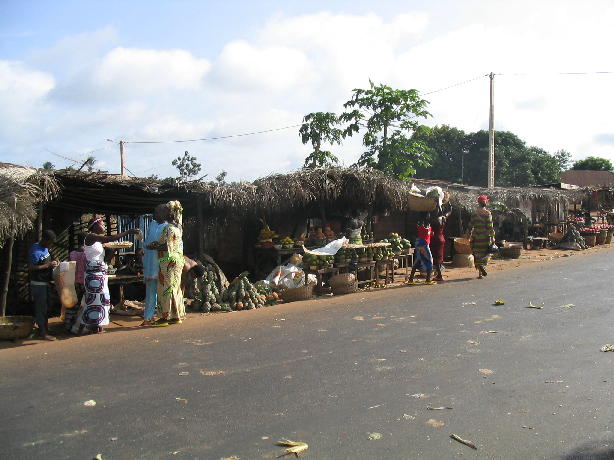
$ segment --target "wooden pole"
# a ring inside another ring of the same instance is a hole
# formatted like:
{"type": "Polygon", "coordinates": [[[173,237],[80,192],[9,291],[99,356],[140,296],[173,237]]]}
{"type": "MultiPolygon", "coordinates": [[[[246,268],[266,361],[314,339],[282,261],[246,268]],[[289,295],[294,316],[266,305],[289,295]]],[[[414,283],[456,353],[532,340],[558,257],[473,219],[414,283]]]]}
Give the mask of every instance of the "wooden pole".
{"type": "Polygon", "coordinates": [[[494,119],[494,73],[491,72],[489,75],[490,81],[490,97],[489,120],[489,146],[488,169],[488,188],[493,188],[495,185],[495,162],[494,119]]]}
{"type": "Polygon", "coordinates": [[[124,146],[124,142],[125,141],[121,140],[119,141],[120,153],[121,172],[121,176],[124,177],[125,175],[125,161],[124,146]]]}
{"type": "Polygon", "coordinates": [[[14,238],[12,237],[7,240],[6,253],[6,264],[3,283],[1,296],[0,299],[0,316],[6,316],[6,311],[8,295],[12,266],[12,256],[13,252],[14,238]]]}
{"type": "Polygon", "coordinates": [[[205,236],[204,225],[203,202],[202,196],[199,196],[196,203],[197,207],[198,229],[198,256],[201,263],[204,259],[204,240],[205,236]]]}
{"type": "Polygon", "coordinates": [[[37,223],[37,241],[39,241],[42,239],[43,225],[43,206],[41,203],[38,208],[37,223]]]}

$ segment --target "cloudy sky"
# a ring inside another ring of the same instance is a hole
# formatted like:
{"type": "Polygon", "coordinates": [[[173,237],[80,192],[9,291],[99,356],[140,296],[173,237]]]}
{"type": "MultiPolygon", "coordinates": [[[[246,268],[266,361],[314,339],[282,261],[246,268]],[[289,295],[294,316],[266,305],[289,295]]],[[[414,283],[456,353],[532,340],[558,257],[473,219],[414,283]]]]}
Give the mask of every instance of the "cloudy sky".
{"type": "MultiPolygon", "coordinates": [[[[430,103],[428,125],[448,124],[471,132],[488,127],[488,72],[495,72],[495,129],[512,131],[529,143],[553,152],[565,148],[577,159],[593,154],[614,160],[614,75],[596,72],[614,72],[614,3],[610,0],[471,1],[459,0],[422,2],[406,0],[297,1],[119,0],[0,0],[0,161],[39,166],[47,160],[62,168],[93,154],[102,170],[119,172],[118,141],[165,141],[158,144],[126,143],[127,166],[134,175],[177,175],[170,161],[187,150],[198,158],[211,178],[224,169],[236,181],[299,168],[310,149],[299,142],[298,127],[227,139],[180,143],[171,141],[217,137],[283,128],[301,123],[302,116],[313,111],[341,111],[353,88],[368,86],[369,79],[399,88],[417,88],[430,103]],[[562,75],[563,71],[586,73],[581,75],[562,75]]],[[[356,161],[362,151],[358,138],[333,149],[347,166],[356,161]]]]}

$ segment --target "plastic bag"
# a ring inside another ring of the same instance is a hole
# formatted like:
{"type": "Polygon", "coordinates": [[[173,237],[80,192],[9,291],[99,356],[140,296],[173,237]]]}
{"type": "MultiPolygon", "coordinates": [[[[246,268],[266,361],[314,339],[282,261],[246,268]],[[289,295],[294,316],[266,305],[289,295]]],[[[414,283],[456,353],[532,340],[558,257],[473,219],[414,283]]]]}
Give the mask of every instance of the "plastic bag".
{"type": "Polygon", "coordinates": [[[70,262],[61,262],[53,271],[53,276],[58,294],[63,308],[72,308],[76,306],[78,300],[75,288],[76,261],[72,261],[70,262]]]}
{"type": "Polygon", "coordinates": [[[265,280],[271,287],[276,288],[282,287],[289,288],[302,287],[305,283],[305,274],[301,268],[293,264],[288,264],[286,265],[278,266],[269,274],[265,280]]]}
{"type": "Polygon", "coordinates": [[[306,254],[310,254],[322,256],[328,256],[335,255],[344,245],[348,241],[346,237],[342,237],[342,238],[332,241],[323,247],[315,249],[309,250],[303,246],[303,249],[306,254]]]}

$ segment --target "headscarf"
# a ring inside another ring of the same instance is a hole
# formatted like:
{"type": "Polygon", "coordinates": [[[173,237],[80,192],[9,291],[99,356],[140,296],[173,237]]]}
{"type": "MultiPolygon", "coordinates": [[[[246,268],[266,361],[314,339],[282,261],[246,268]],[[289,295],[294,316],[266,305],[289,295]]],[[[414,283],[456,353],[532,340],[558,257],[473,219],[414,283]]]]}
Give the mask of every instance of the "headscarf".
{"type": "Polygon", "coordinates": [[[89,232],[90,231],[91,231],[94,225],[99,222],[103,220],[103,218],[95,215],[94,214],[90,220],[89,220],[87,228],[89,232]]]}
{"type": "Polygon", "coordinates": [[[171,218],[174,224],[179,227],[182,227],[182,215],[183,207],[179,201],[173,200],[175,201],[170,201],[166,204],[169,208],[171,218]]]}

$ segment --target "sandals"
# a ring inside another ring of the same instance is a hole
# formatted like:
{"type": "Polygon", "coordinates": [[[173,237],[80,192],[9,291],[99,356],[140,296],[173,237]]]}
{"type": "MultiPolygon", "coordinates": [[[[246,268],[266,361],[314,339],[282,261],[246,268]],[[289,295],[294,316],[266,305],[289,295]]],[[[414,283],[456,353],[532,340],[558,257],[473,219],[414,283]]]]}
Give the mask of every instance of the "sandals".
{"type": "Polygon", "coordinates": [[[164,318],[161,318],[150,324],[150,326],[155,327],[164,327],[169,326],[169,320],[164,318]]]}
{"type": "Polygon", "coordinates": [[[169,325],[178,324],[182,324],[182,320],[178,318],[172,318],[167,321],[167,322],[169,325]]]}

